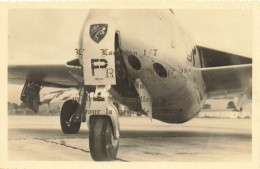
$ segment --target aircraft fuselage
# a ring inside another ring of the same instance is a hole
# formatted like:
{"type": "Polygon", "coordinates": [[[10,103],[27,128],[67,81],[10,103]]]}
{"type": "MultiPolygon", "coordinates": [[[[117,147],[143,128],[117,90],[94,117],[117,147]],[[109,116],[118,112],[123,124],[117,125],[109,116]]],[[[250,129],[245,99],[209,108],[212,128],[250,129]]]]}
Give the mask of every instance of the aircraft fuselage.
{"type": "MultiPolygon", "coordinates": [[[[159,120],[170,123],[182,123],[187,121],[194,117],[200,110],[205,101],[205,85],[200,70],[201,64],[199,52],[193,43],[192,39],[175,18],[173,14],[170,10],[92,10],[89,13],[86,23],[90,20],[94,23],[101,24],[108,24],[108,29],[111,22],[116,26],[117,33],[119,37],[120,56],[116,56],[116,71],[117,84],[111,90],[111,94],[115,97],[122,96],[127,97],[127,90],[129,89],[128,93],[137,92],[133,88],[135,79],[140,79],[144,88],[146,88],[152,98],[138,97],[138,95],[133,95],[137,100],[128,101],[124,100],[123,104],[134,110],[140,109],[140,102],[152,102],[152,117],[159,120]],[[124,90],[117,89],[117,85],[124,85],[124,90]],[[130,83],[122,82],[127,80],[130,83]]],[[[89,48],[84,45],[84,38],[81,37],[80,48],[89,48]]],[[[89,31],[89,27],[84,27],[83,32],[89,31]]],[[[110,53],[105,49],[99,49],[103,52],[110,53]]],[[[80,61],[82,64],[82,57],[80,61]]]]}

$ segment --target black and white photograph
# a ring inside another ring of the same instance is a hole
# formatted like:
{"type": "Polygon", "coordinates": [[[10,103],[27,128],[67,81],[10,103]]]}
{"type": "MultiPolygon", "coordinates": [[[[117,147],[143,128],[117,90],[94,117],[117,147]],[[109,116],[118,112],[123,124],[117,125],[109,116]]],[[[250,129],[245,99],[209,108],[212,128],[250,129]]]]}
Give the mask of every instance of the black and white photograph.
{"type": "Polygon", "coordinates": [[[250,7],[238,8],[175,8],[173,6],[162,8],[64,8],[8,8],[8,24],[7,107],[7,141],[8,161],[78,161],[91,162],[95,161],[126,162],[252,162],[253,158],[252,122],[254,118],[252,114],[253,82],[252,76],[253,60],[253,11],[250,7]]]}

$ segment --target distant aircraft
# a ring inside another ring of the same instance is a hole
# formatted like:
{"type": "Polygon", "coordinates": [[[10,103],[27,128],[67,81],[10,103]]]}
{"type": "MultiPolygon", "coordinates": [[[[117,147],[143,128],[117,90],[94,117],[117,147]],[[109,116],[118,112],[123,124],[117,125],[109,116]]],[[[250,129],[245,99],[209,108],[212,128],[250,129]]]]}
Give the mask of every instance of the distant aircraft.
{"type": "Polygon", "coordinates": [[[21,94],[21,99],[28,107],[37,112],[39,108],[40,97],[39,93],[42,87],[77,88],[80,94],[78,98],[67,100],[63,105],[60,116],[61,130],[66,134],[78,133],[81,122],[87,122],[89,129],[89,145],[92,158],[97,161],[115,160],[118,151],[120,134],[117,103],[125,105],[132,111],[141,112],[151,118],[168,123],[183,123],[188,121],[198,114],[207,98],[242,96],[246,95],[252,98],[252,59],[242,56],[206,47],[195,45],[192,39],[176,19],[172,10],[102,10],[90,10],[82,30],[77,51],[77,58],[64,65],[9,65],[8,70],[9,83],[25,84],[21,94]]]}

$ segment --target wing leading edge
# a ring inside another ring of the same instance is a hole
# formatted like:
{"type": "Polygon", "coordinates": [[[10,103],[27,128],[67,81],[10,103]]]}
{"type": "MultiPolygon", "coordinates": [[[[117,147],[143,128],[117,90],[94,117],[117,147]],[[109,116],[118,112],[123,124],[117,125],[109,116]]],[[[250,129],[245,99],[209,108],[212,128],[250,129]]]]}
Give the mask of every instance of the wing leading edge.
{"type": "Polygon", "coordinates": [[[252,59],[247,57],[231,53],[214,49],[201,46],[197,46],[198,50],[200,54],[201,59],[201,63],[202,67],[209,67],[228,66],[235,65],[248,64],[252,64],[252,59]]]}
{"type": "Polygon", "coordinates": [[[67,88],[72,87],[76,87],[83,83],[83,75],[81,67],[74,67],[63,65],[13,65],[8,67],[8,81],[9,83],[18,84],[24,84],[26,80],[33,81],[34,81],[43,86],[54,87],[67,88]]]}

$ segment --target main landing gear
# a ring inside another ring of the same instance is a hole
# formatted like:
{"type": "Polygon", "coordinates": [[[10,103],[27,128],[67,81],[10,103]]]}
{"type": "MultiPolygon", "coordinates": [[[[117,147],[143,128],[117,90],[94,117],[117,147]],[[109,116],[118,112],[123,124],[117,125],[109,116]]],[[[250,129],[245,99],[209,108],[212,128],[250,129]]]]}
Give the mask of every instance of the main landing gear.
{"type": "Polygon", "coordinates": [[[81,125],[81,122],[85,122],[86,120],[86,116],[84,110],[86,105],[86,101],[88,94],[84,87],[81,91],[80,89],[79,96],[80,96],[78,100],[81,100],[81,104],[80,105],[78,101],[77,103],[77,99],[73,100],[68,100],[63,104],[60,115],[60,122],[63,133],[68,134],[74,134],[78,133],[79,130],[81,125]]]}
{"type": "Polygon", "coordinates": [[[86,121],[89,128],[89,145],[91,156],[95,161],[110,161],[115,159],[118,151],[120,134],[118,115],[118,111],[110,99],[110,95],[108,91],[111,87],[110,85],[102,86],[96,86],[96,90],[88,95],[84,89],[83,93],[82,100],[81,104],[74,100],[69,100],[65,102],[63,106],[61,111],[60,120],[62,131],[66,134],[73,134],[78,132],[80,127],[81,123],[86,121]],[[86,102],[89,98],[90,102],[86,102]]]}
{"type": "Polygon", "coordinates": [[[60,122],[62,130],[65,134],[73,134],[78,133],[79,130],[81,125],[81,122],[78,122],[72,123],[70,120],[74,113],[78,110],[79,106],[79,103],[73,100],[69,100],[65,102],[62,107],[60,117],[60,122]]]}

